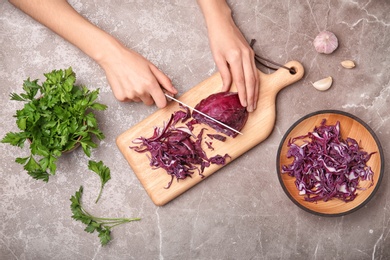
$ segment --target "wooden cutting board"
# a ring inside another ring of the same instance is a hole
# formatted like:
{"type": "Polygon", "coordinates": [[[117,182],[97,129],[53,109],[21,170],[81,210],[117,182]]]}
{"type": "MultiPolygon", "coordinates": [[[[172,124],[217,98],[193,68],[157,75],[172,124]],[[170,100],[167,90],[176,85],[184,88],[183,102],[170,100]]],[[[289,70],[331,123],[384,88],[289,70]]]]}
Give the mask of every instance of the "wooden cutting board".
{"type": "MultiPolygon", "coordinates": [[[[194,134],[197,135],[201,128],[207,128],[203,135],[204,139],[202,143],[206,141],[212,142],[214,150],[208,149],[205,144],[203,148],[209,157],[219,154],[223,156],[227,153],[231,156],[229,163],[267,138],[271,133],[275,125],[276,107],[275,105],[277,93],[285,87],[296,82],[302,78],[304,73],[304,68],[298,61],[290,61],[284,66],[296,69],[296,74],[291,74],[288,70],[281,68],[271,74],[265,74],[258,70],[260,81],[260,88],[259,99],[256,110],[250,114],[244,128],[240,131],[244,134],[234,138],[228,137],[225,142],[210,139],[206,135],[216,133],[213,129],[207,126],[199,124],[195,125],[194,134]]],[[[133,145],[132,141],[139,137],[150,137],[153,135],[154,127],[161,127],[179,107],[178,103],[172,101],[164,108],[158,110],[139,123],[129,129],[117,137],[116,144],[150,197],[156,205],[162,206],[186,191],[198,183],[204,180],[223,166],[213,164],[204,170],[203,179],[196,171],[191,178],[178,181],[175,179],[169,189],[165,188],[172,177],[163,169],[152,169],[149,164],[149,160],[145,153],[137,153],[128,147],[133,145]]],[[[200,83],[178,98],[182,102],[194,107],[203,99],[214,93],[219,92],[222,86],[222,81],[219,73],[217,73],[200,83]]],[[[235,86],[232,86],[231,91],[236,91],[235,86]]]]}

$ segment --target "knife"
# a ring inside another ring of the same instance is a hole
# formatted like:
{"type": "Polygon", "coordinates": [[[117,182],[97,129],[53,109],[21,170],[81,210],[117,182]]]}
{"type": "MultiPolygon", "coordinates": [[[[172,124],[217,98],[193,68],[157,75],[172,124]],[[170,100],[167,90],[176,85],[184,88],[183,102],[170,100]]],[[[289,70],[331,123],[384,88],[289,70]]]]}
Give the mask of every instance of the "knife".
{"type": "Polygon", "coordinates": [[[166,97],[167,97],[172,100],[179,103],[180,104],[200,114],[217,123],[233,131],[238,134],[243,135],[242,133],[231,127],[223,123],[196,109],[171,96],[166,93],[164,93],[166,97]]]}

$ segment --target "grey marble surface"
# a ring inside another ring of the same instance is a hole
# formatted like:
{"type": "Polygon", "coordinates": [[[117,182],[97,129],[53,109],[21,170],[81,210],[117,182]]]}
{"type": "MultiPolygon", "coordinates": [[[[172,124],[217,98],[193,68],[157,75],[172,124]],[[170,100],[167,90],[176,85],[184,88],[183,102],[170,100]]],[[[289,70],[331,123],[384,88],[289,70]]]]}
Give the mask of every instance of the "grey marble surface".
{"type": "MultiPolygon", "coordinates": [[[[153,204],[115,144],[117,136],[155,111],[156,107],[133,103],[121,103],[115,100],[101,68],[80,51],[3,0],[0,4],[0,81],[1,87],[0,136],[17,130],[13,116],[20,103],[9,100],[9,92],[20,92],[23,81],[27,77],[43,79],[43,73],[72,66],[77,75],[78,83],[101,90],[100,101],[108,105],[108,110],[97,113],[101,128],[107,137],[92,154],[92,160],[102,160],[110,167],[112,178],[106,185],[100,202],[96,205],[94,200],[99,187],[99,179],[87,169],[88,158],[79,150],[61,157],[58,164],[58,171],[47,184],[31,179],[14,160],[16,156],[27,155],[28,150],[0,143],[0,259],[268,259],[390,259],[390,179],[386,168],[379,191],[368,204],[354,213],[334,218],[322,217],[305,212],[290,201],[281,188],[277,177],[275,163],[278,146],[285,132],[295,121],[308,113],[324,109],[337,109],[354,114],[370,125],[382,143],[386,162],[390,162],[390,60],[390,3],[386,0],[300,0],[230,1],[235,20],[248,40],[256,38],[255,52],[280,63],[297,60],[304,65],[306,74],[301,81],[282,90],[277,97],[277,118],[274,130],[269,138],[233,162],[165,206],[159,208],[153,204]],[[71,219],[70,198],[80,186],[84,186],[83,202],[90,211],[102,216],[126,217],[141,217],[142,221],[125,224],[112,230],[113,239],[109,245],[101,247],[97,235],[84,232],[82,224],[71,219]],[[330,55],[317,54],[312,45],[315,36],[324,29],[333,31],[339,37],[340,45],[336,52],[330,55]],[[309,83],[330,75],[335,79],[332,88],[325,92],[316,91],[309,83]],[[347,59],[355,60],[357,66],[352,70],[341,68],[340,62],[347,59]]],[[[148,58],[173,79],[174,84],[182,94],[217,71],[210,52],[205,24],[196,2],[191,0],[163,1],[146,0],[140,1],[97,1],[71,0],[71,4],[84,16],[148,58]]]]}

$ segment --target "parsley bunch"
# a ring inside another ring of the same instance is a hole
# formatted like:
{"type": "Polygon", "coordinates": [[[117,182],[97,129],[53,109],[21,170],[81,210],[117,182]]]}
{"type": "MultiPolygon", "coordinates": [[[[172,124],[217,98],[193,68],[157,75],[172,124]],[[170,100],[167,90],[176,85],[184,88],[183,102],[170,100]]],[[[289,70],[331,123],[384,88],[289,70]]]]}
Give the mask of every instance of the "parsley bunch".
{"type": "Polygon", "coordinates": [[[16,123],[21,132],[10,132],[0,141],[3,143],[8,143],[14,146],[23,147],[26,140],[30,141],[30,155],[26,157],[20,157],[16,158],[16,162],[22,164],[29,175],[36,179],[40,179],[46,182],[48,181],[50,174],[54,175],[56,171],[56,162],[63,152],[71,150],[80,143],[85,154],[89,157],[91,153],[91,148],[96,148],[97,144],[92,139],[93,134],[100,140],[104,139],[104,134],[99,130],[96,117],[91,110],[105,110],[108,106],[94,102],[99,95],[99,90],[90,91],[84,86],[75,85],[76,80],[76,76],[71,67],[65,70],[53,70],[52,72],[44,74],[46,80],[40,85],[37,80],[30,81],[30,78],[24,81],[23,87],[24,93],[19,94],[11,93],[11,100],[26,102],[22,110],[16,110],[16,123]]]}
{"type": "Polygon", "coordinates": [[[83,192],[83,188],[81,185],[79,189],[74,196],[71,196],[71,209],[73,214],[72,218],[83,223],[87,225],[87,226],[84,230],[89,233],[98,232],[98,236],[102,245],[106,245],[111,239],[111,229],[116,226],[133,221],[138,221],[142,219],[138,218],[106,218],[96,217],[87,212],[83,207],[81,203],[81,197],[83,192]]]}

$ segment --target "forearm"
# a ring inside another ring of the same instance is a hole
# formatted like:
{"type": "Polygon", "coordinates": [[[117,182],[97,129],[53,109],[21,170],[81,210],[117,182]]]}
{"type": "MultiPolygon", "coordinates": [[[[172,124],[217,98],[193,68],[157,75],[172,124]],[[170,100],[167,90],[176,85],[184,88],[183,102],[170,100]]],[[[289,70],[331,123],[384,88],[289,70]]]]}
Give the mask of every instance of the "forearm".
{"type": "Polygon", "coordinates": [[[70,6],[66,0],[9,0],[9,2],[39,22],[77,47],[93,59],[99,63],[105,55],[104,51],[107,51],[107,46],[119,44],[114,38],[84,18],[70,6]],[[105,48],[101,48],[101,46],[105,46],[105,48]]]}
{"type": "Polygon", "coordinates": [[[220,24],[223,21],[229,20],[232,21],[231,12],[231,10],[226,1],[227,0],[197,0],[199,6],[204,16],[206,23],[207,27],[210,29],[212,26],[220,24]]]}
{"type": "Polygon", "coordinates": [[[174,95],[178,92],[173,86],[170,79],[153,64],[136,52],[127,48],[115,38],[91,23],[74,10],[70,4],[65,0],[9,0],[10,2],[30,16],[56,33],[77,47],[97,62],[104,70],[106,74],[107,80],[111,87],[116,98],[121,101],[130,101],[141,102],[150,105],[155,102],[157,106],[161,108],[166,106],[167,102],[163,89],[174,95]]]}

